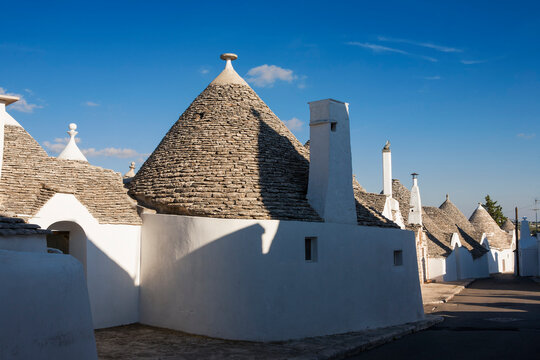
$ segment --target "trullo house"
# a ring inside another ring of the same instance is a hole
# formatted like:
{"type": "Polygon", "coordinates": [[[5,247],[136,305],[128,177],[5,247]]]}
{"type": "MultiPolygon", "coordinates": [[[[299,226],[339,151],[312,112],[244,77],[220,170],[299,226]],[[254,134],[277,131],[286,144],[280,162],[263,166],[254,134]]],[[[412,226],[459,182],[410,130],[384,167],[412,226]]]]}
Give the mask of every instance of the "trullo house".
{"type": "MultiPolygon", "coordinates": [[[[270,341],[347,332],[417,321],[424,317],[419,285],[414,233],[404,230],[366,204],[373,199],[361,192],[352,175],[348,104],[330,99],[310,102],[310,148],[305,148],[232,67],[235,54],[224,54],[225,68],[192,103],[173,126],[135,176],[126,177],[127,194],[120,174],[88,164],[72,146],[62,159],[50,158],[20,125],[6,125],[6,156],[0,188],[0,194],[14,212],[63,238],[69,246],[69,252],[84,264],[95,328],[136,322],[220,338],[270,341]]],[[[70,125],[70,136],[75,136],[75,127],[70,125]]]]}

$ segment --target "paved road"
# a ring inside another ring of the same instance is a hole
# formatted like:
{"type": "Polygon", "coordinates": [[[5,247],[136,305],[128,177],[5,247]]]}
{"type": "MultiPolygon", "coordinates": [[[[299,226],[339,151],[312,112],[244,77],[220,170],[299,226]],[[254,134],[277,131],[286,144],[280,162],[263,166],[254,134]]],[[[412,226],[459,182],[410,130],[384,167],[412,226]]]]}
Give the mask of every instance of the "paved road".
{"type": "Polygon", "coordinates": [[[540,359],[540,284],[526,278],[516,278],[510,275],[500,275],[492,278],[477,280],[448,303],[430,307],[425,311],[444,316],[445,321],[425,331],[411,335],[363,353],[350,359],[433,359],[437,360],[448,359],[472,359],[476,360],[487,359],[540,359]]]}

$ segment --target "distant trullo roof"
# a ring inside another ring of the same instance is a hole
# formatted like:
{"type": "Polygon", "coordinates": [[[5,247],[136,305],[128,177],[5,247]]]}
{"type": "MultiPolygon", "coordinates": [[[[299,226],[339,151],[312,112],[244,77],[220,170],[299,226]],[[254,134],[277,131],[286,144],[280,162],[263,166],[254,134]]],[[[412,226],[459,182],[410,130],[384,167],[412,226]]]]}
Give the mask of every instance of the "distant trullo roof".
{"type": "Polygon", "coordinates": [[[168,132],[129,184],[130,194],[146,205],[162,213],[229,218],[246,218],[321,221],[320,217],[309,204],[306,198],[309,166],[309,152],[294,136],[233,68],[230,61],[236,57],[231,54],[224,54],[227,64],[223,71],[192,103],[168,132]]]}
{"type": "Polygon", "coordinates": [[[490,247],[498,249],[509,249],[512,245],[512,235],[507,233],[502,230],[491,216],[483,206],[480,203],[469,219],[476,229],[481,232],[486,233],[490,247]]]}
{"type": "Polygon", "coordinates": [[[502,229],[508,232],[512,231],[516,228],[515,227],[512,221],[508,219],[507,218],[503,224],[502,229]]]}

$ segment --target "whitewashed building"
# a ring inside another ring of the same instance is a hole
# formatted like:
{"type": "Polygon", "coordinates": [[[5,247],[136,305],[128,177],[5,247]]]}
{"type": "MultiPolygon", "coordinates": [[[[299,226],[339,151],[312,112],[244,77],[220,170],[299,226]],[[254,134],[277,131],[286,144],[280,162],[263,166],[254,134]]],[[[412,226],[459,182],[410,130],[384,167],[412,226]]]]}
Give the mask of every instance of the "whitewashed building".
{"type": "MultiPolygon", "coordinates": [[[[38,225],[25,223],[20,217],[13,217],[1,199],[0,205],[0,359],[97,359],[87,287],[81,263],[69,255],[49,254],[47,250],[47,236],[51,231],[41,229],[38,225]]],[[[12,126],[14,121],[5,110],[6,106],[18,100],[16,97],[0,95],[0,171],[2,168],[2,160],[8,158],[12,155],[9,150],[3,154],[4,126],[6,122],[12,126]]],[[[1,178],[10,176],[9,170],[3,172],[1,178]]],[[[23,177],[20,185],[25,186],[23,177]]],[[[18,158],[21,162],[26,159],[18,158]]]]}
{"type": "MultiPolygon", "coordinates": [[[[81,261],[86,277],[94,325],[98,328],[137,322],[221,338],[253,340],[279,340],[347,332],[417,321],[424,317],[418,278],[414,233],[404,230],[368,204],[374,196],[360,193],[359,186],[352,178],[348,104],[330,99],[310,103],[311,117],[310,150],[300,143],[232,67],[233,54],[223,54],[226,68],[193,102],[172,127],[136,175],[129,173],[123,180],[120,174],[88,164],[75,142],[76,126],[70,125],[71,140],[60,158],[51,158],[15,120],[5,126],[4,160],[0,182],[0,200],[17,216],[52,231],[48,241],[81,261]],[[136,204],[126,193],[124,182],[141,210],[139,216],[136,204]]],[[[383,194],[381,199],[388,204],[389,194],[383,194]]]]}
{"type": "Polygon", "coordinates": [[[75,129],[72,123],[70,134],[72,138],[63,154],[63,160],[48,156],[46,152],[18,122],[8,115],[5,121],[2,172],[0,183],[0,202],[5,210],[26,221],[40,226],[53,232],[47,241],[80,261],[83,267],[90,296],[94,326],[98,328],[131,323],[138,321],[140,229],[142,223],[136,209],[136,203],[128,196],[119,173],[88,164],[73,140],[75,129]]]}

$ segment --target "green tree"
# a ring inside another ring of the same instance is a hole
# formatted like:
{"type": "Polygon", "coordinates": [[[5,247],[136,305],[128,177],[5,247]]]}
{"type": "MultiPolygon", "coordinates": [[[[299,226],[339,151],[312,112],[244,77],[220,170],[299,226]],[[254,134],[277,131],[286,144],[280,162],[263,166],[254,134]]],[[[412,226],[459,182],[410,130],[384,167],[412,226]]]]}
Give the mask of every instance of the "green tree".
{"type": "Polygon", "coordinates": [[[493,201],[488,194],[485,198],[485,203],[481,205],[487,210],[487,211],[499,226],[502,226],[503,224],[507,219],[508,218],[504,216],[501,205],[497,205],[497,201],[493,201]]]}

